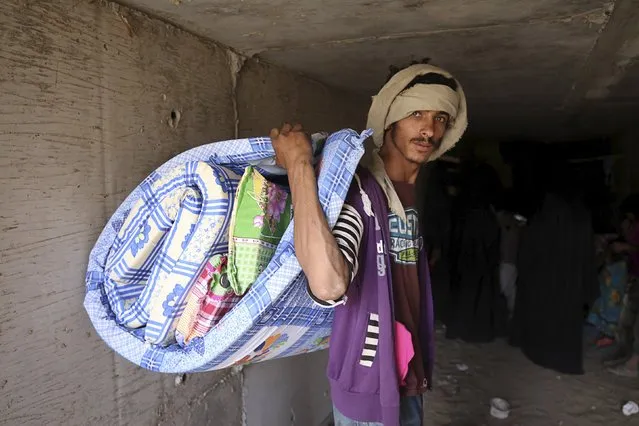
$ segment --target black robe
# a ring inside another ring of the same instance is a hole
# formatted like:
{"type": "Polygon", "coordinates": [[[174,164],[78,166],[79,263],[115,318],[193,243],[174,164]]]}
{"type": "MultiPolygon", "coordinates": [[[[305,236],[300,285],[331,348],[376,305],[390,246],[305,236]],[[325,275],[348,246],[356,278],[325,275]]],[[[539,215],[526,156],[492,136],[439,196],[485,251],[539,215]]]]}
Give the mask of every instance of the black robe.
{"type": "Polygon", "coordinates": [[[450,311],[446,318],[447,338],[457,338],[470,342],[486,342],[505,334],[507,314],[505,298],[500,294],[499,279],[500,245],[500,229],[493,206],[499,203],[502,193],[501,183],[498,175],[492,167],[484,163],[470,164],[464,166],[460,179],[460,194],[453,207],[453,227],[451,248],[450,291],[450,311]]]}
{"type": "Polygon", "coordinates": [[[499,336],[504,334],[507,315],[504,299],[500,292],[498,275],[500,255],[500,229],[495,215],[489,207],[482,207],[465,210],[456,220],[453,249],[454,261],[451,270],[451,298],[452,303],[450,315],[446,322],[447,328],[446,337],[452,339],[458,338],[468,342],[488,342],[499,336]]]}
{"type": "Polygon", "coordinates": [[[430,269],[431,284],[434,304],[434,312],[436,320],[443,322],[450,311],[450,250],[452,219],[452,198],[448,193],[448,186],[452,183],[447,164],[437,161],[426,164],[420,172],[417,184],[417,195],[416,199],[419,211],[420,225],[423,239],[427,250],[430,269]],[[435,254],[439,255],[436,259],[435,254]]]}
{"type": "Polygon", "coordinates": [[[514,343],[519,345],[526,356],[536,364],[566,374],[583,374],[582,340],[584,317],[587,308],[597,296],[598,290],[595,268],[593,234],[590,214],[581,203],[567,200],[557,195],[550,194],[545,196],[541,209],[532,218],[522,234],[519,254],[514,343]]]}

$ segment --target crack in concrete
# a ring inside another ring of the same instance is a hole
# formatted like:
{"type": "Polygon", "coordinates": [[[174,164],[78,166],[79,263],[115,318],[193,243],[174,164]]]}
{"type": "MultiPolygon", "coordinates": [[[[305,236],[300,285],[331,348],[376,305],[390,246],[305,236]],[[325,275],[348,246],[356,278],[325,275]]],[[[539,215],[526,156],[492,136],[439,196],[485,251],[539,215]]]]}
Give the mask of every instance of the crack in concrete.
{"type": "Polygon", "coordinates": [[[443,34],[473,31],[479,31],[503,28],[507,28],[515,26],[545,23],[570,22],[578,18],[587,18],[596,13],[604,13],[605,7],[596,8],[574,14],[547,18],[532,19],[506,23],[482,25],[434,30],[405,32],[383,35],[365,36],[361,37],[331,40],[300,45],[276,46],[260,49],[260,53],[264,53],[327,46],[335,46],[364,43],[368,42],[392,40],[398,40],[424,37],[439,34],[443,34]]]}
{"type": "MultiPolygon", "coordinates": [[[[615,1],[613,1],[604,6],[604,14],[605,16],[607,11],[607,18],[601,25],[599,32],[600,35],[596,38],[587,54],[586,54],[582,63],[580,69],[584,70],[586,66],[598,45],[601,35],[606,29],[610,21],[613,12],[615,8],[615,1]]],[[[569,106],[574,95],[579,80],[578,76],[574,81],[568,93],[565,98],[563,103],[560,109],[564,109],[569,106]]]]}
{"type": "Polygon", "coordinates": [[[232,103],[234,115],[234,126],[235,124],[234,135],[235,139],[239,139],[239,121],[238,98],[237,84],[242,69],[248,58],[229,49],[226,50],[231,78],[232,103]]]}
{"type": "Polygon", "coordinates": [[[596,40],[581,67],[582,72],[577,77],[562,105],[562,109],[572,109],[572,116],[577,114],[580,106],[587,100],[602,100],[609,96],[611,88],[621,81],[630,65],[634,63],[639,57],[639,32],[636,25],[637,9],[639,5],[639,0],[617,0],[612,6],[608,4],[609,15],[600,32],[600,36],[596,40]]]}
{"type": "Polygon", "coordinates": [[[242,385],[243,372],[243,368],[241,367],[234,367],[230,368],[230,372],[224,376],[219,380],[211,387],[206,390],[201,394],[193,400],[193,404],[200,405],[206,398],[209,394],[217,389],[221,386],[225,385],[229,379],[231,379],[239,375],[240,377],[240,385],[242,385]]]}

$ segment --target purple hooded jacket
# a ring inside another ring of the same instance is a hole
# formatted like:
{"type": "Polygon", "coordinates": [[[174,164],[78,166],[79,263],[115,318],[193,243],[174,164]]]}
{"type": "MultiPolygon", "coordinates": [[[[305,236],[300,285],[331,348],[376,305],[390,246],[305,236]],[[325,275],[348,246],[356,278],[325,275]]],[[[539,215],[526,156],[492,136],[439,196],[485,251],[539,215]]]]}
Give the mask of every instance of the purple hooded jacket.
{"type": "MultiPolygon", "coordinates": [[[[346,294],[346,304],[336,307],[329,349],[329,361],[327,370],[333,402],[338,410],[349,418],[357,421],[380,422],[387,426],[399,426],[400,412],[400,396],[394,344],[394,306],[389,252],[390,238],[387,201],[384,193],[368,171],[360,168],[357,173],[358,177],[351,186],[346,202],[356,209],[362,218],[364,227],[359,254],[359,269],[346,294]]],[[[421,294],[420,341],[424,358],[424,370],[430,388],[434,361],[434,319],[430,277],[425,252],[422,247],[419,259],[419,275],[421,294]]]]}

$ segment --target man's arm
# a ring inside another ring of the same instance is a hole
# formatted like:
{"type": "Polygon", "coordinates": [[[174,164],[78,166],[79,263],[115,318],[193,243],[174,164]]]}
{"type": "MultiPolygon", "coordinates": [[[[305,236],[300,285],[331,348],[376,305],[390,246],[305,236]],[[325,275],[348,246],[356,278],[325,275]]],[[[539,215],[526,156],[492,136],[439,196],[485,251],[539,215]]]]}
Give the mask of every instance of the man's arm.
{"type": "Polygon", "coordinates": [[[310,140],[303,132],[301,126],[297,125],[295,127],[285,124],[281,130],[273,129],[270,136],[276,153],[277,162],[287,170],[294,212],[294,242],[297,257],[303,270],[307,277],[312,294],[320,300],[329,301],[336,300],[343,296],[351,280],[351,271],[329,227],[319,202],[316,176],[312,164],[312,153],[310,140]]]}
{"type": "MultiPolygon", "coordinates": [[[[345,203],[332,231],[338,246],[347,264],[350,273],[349,282],[351,282],[358,272],[359,264],[359,251],[364,230],[362,218],[355,208],[350,205],[345,203]]],[[[308,294],[314,301],[318,305],[325,308],[332,308],[340,305],[346,303],[346,296],[340,299],[328,300],[322,300],[316,297],[308,285],[308,294]]]]}

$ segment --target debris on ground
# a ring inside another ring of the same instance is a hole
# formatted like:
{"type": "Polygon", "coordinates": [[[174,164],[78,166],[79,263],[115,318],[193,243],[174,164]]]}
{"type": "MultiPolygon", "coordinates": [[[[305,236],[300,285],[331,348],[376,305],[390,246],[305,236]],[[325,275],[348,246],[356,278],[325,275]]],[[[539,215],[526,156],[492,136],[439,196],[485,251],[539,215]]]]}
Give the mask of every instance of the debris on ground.
{"type": "Polygon", "coordinates": [[[175,376],[175,381],[174,379],[175,386],[179,386],[185,382],[186,380],[186,374],[179,374],[175,376]]]}
{"type": "Polygon", "coordinates": [[[500,419],[505,419],[509,416],[510,412],[510,404],[505,400],[501,398],[496,397],[491,399],[491,405],[490,414],[494,417],[500,419]]]}
{"type": "Polygon", "coordinates": [[[632,401],[628,401],[623,407],[622,410],[624,415],[627,416],[631,416],[637,414],[639,414],[639,406],[636,402],[632,401]]]}

